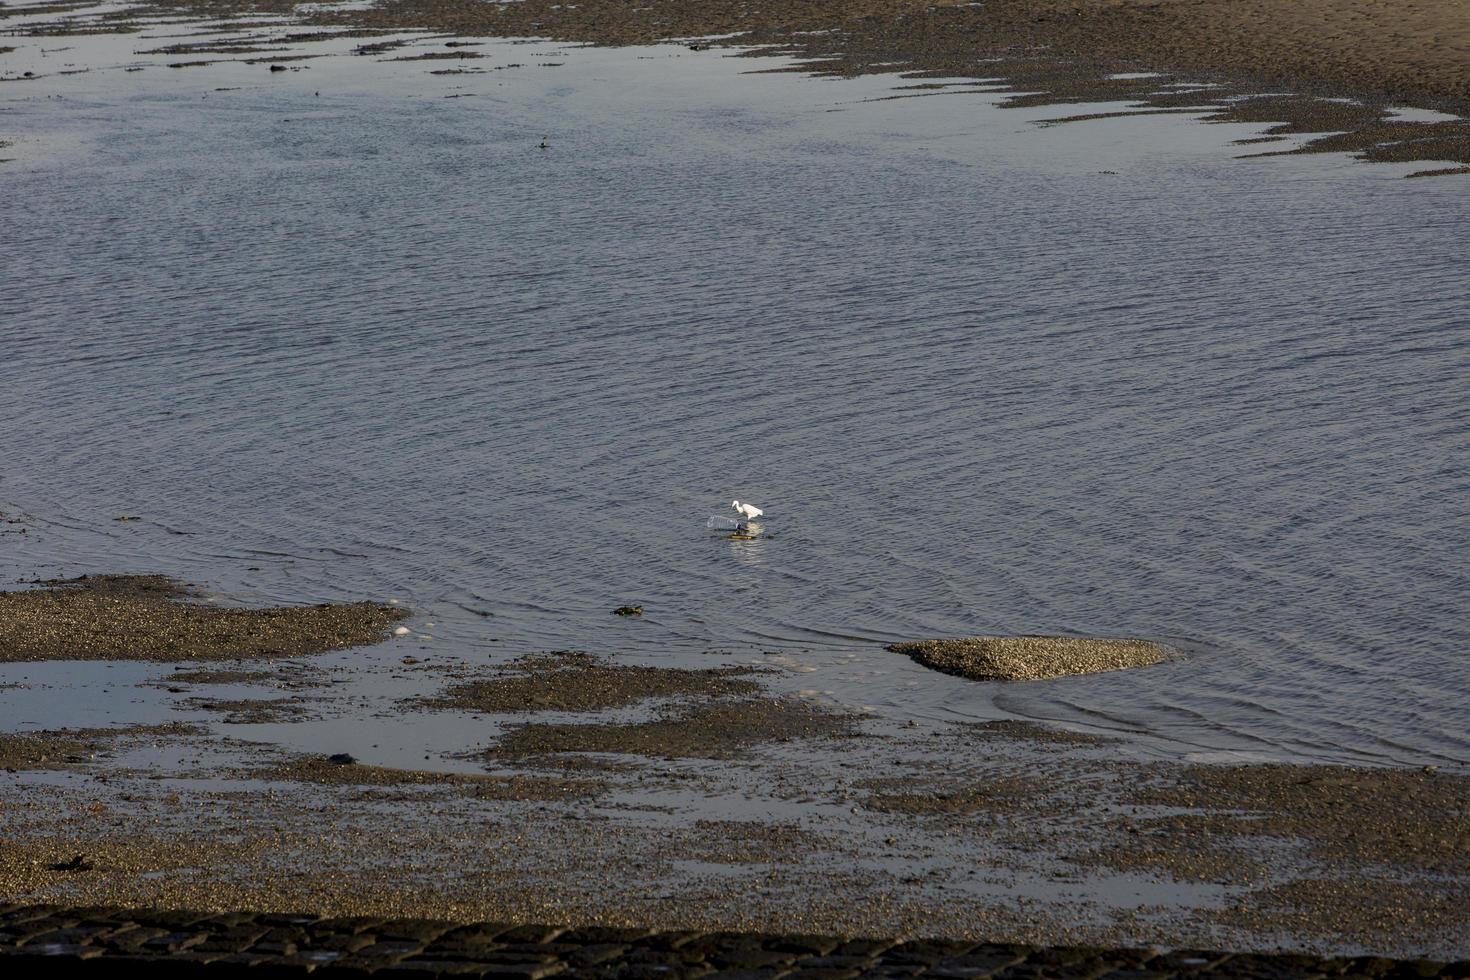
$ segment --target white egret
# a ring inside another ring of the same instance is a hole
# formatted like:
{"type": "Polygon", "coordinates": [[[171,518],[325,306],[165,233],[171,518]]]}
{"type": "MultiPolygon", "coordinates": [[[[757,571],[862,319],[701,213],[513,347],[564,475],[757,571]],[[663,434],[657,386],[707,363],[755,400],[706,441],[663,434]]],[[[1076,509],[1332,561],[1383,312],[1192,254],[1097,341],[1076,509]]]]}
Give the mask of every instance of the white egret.
{"type": "Polygon", "coordinates": [[[752,520],[763,515],[763,510],[750,504],[743,504],[737,500],[733,500],[731,506],[744,516],[748,520],[752,520]]]}

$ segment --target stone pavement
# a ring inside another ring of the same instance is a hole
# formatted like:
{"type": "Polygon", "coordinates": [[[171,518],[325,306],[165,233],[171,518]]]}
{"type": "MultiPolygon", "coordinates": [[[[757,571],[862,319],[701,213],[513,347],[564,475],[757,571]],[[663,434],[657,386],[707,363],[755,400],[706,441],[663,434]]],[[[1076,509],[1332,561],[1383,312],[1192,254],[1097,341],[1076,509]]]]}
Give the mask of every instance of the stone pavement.
{"type": "Polygon", "coordinates": [[[486,977],[495,980],[686,980],[842,980],[925,977],[959,980],[1159,980],[1190,977],[1271,980],[1373,978],[1389,980],[1470,978],[1470,961],[1393,960],[1373,957],[1329,959],[1298,955],[1128,949],[1053,948],[943,940],[896,940],[587,927],[575,928],[480,923],[468,925],[416,919],[329,918],[301,915],[124,910],[0,904],[0,980],[47,976],[250,978],[298,977],[315,972],[327,980],[363,977],[383,978],[486,977]]]}

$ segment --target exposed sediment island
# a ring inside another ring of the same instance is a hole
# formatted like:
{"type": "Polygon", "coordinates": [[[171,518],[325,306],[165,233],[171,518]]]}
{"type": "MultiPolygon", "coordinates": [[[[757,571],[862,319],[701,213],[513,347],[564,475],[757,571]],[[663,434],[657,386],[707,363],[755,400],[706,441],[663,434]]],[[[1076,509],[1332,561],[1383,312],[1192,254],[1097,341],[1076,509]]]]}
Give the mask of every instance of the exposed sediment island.
{"type": "Polygon", "coordinates": [[[1157,644],[1139,640],[1051,636],[981,636],[965,638],[930,640],[889,645],[886,649],[909,656],[920,664],[942,672],[979,680],[1036,680],[1151,665],[1167,659],[1166,650],[1157,644]]]}
{"type": "Polygon", "coordinates": [[[43,588],[0,593],[0,662],[59,660],[136,660],[160,662],[266,658],[308,655],[379,642],[387,637],[389,625],[410,615],[405,609],[365,602],[251,609],[222,607],[197,602],[190,587],[162,575],[99,575],[35,583],[43,588]]]}

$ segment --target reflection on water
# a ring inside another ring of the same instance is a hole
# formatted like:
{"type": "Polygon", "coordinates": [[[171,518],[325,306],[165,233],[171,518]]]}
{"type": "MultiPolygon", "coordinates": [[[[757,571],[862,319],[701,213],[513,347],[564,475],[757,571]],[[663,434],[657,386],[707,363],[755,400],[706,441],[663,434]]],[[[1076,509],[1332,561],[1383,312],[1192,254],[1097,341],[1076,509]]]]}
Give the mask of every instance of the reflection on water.
{"type": "MultiPolygon", "coordinates": [[[[1465,728],[1470,461],[1470,322],[1460,241],[1470,207],[1454,181],[1406,182],[1329,158],[1238,162],[1222,147],[1245,130],[1136,117],[1035,130],[975,96],[866,102],[893,82],[742,75],[730,59],[681,59],[624,52],[559,52],[563,67],[431,79],[421,68],[331,64],[267,80],[263,66],[213,66],[205,77],[131,75],[14,97],[5,123],[70,149],[1,168],[0,315],[6,348],[1,509],[32,513],[33,531],[3,538],[9,575],[164,569],[261,601],[397,596],[423,612],[420,638],[363,657],[454,656],[489,663],[538,647],[578,647],[665,661],[779,650],[816,669],[789,681],[895,716],[941,720],[1011,713],[1149,734],[1181,751],[1372,761],[1470,761],[1465,728]],[[930,673],[880,648],[893,640],[953,634],[1068,632],[1163,639],[1185,655],[1157,668],[1036,685],[977,685],[930,673]],[[768,507],[754,540],[732,542],[704,525],[737,492],[768,507]],[[643,604],[643,618],[610,616],[623,603],[643,604]]],[[[487,62],[535,61],[492,45],[487,62]]]]}

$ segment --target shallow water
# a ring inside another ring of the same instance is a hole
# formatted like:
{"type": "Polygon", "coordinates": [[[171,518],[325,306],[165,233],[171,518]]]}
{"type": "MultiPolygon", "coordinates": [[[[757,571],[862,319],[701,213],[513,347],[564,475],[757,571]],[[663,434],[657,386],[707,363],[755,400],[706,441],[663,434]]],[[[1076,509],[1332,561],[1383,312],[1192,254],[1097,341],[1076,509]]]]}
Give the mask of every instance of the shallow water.
{"type": "MultiPolygon", "coordinates": [[[[898,719],[1029,717],[1134,733],[1143,751],[1194,757],[1470,764],[1462,706],[1469,697],[1470,316],[1462,238],[1470,212],[1465,180],[1401,181],[1408,169],[1323,157],[1235,160],[1228,142],[1256,131],[1165,116],[1037,127],[1053,111],[1000,109],[981,91],[882,102],[898,79],[835,81],[746,72],[772,64],[671,48],[617,51],[495,44],[476,75],[428,76],[427,65],[332,57],[287,74],[239,64],[46,78],[0,90],[0,140],[21,138],[0,170],[0,326],[5,343],[0,510],[29,516],[0,535],[6,576],[162,570],[261,602],[398,597],[419,612],[417,637],[330,661],[388,665],[404,654],[494,663],[534,648],[576,647],[659,663],[713,663],[708,651],[799,666],[784,682],[898,719]],[[1027,685],[978,684],[930,673],[881,649],[892,640],[999,631],[1144,636],[1177,645],[1182,656],[1158,668],[1027,685]],[[761,538],[733,542],[705,528],[736,497],[765,506],[761,538]],[[611,616],[625,602],[645,606],[641,620],[611,616]]],[[[131,685],[168,668],[119,668],[132,708],[102,667],[8,665],[0,681],[27,678],[43,690],[0,690],[0,715],[13,727],[151,717],[160,696],[131,685]]],[[[318,747],[382,737],[408,756],[455,739],[438,717],[402,722],[365,710],[306,725],[253,726],[253,734],[318,747]]],[[[356,685],[363,705],[435,682],[378,673],[356,685]]]]}

